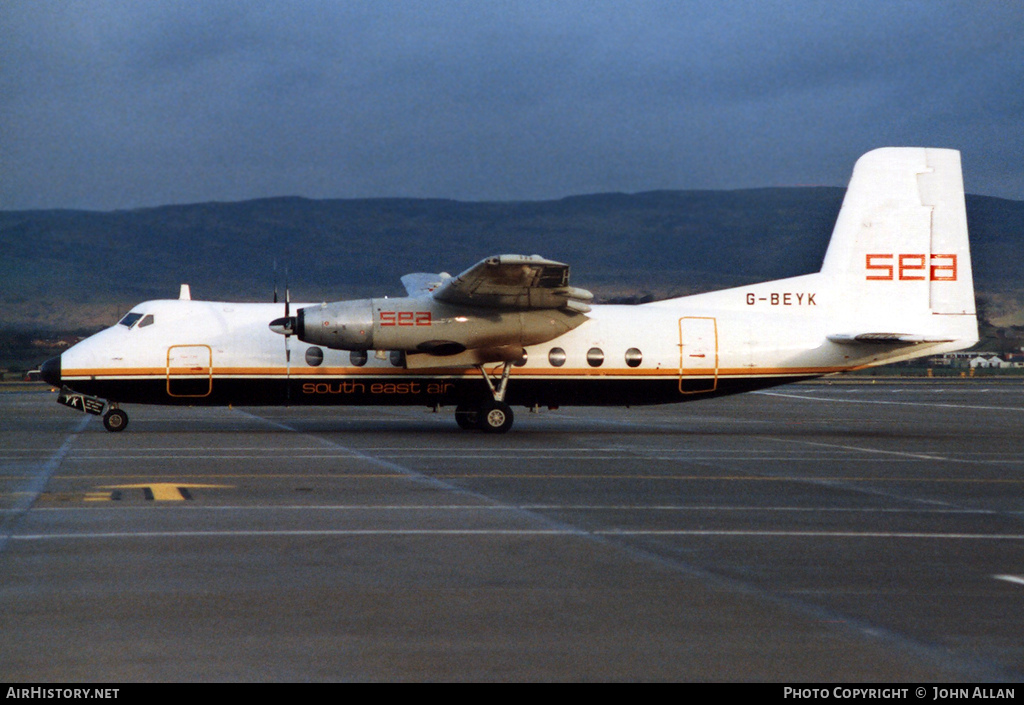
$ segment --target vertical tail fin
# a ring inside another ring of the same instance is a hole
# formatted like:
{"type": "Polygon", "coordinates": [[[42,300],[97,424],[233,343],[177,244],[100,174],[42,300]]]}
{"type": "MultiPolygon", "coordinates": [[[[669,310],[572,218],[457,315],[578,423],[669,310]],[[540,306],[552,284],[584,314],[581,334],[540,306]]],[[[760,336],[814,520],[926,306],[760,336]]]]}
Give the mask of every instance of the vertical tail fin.
{"type": "Polygon", "coordinates": [[[976,316],[960,156],[956,150],[924,148],[882,148],[863,155],[856,164],[821,270],[832,292],[833,339],[885,342],[957,342],[964,348],[977,341],[976,316]]]}

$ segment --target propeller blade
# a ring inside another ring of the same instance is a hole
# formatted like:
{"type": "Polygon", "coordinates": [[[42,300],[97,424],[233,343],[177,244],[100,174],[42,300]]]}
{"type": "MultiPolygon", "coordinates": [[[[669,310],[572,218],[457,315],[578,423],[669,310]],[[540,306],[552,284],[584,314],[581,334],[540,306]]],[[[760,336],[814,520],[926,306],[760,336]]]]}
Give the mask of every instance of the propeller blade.
{"type": "Polygon", "coordinates": [[[274,285],[273,296],[273,303],[277,304],[279,300],[278,293],[277,270],[277,262],[276,257],[273,261],[273,281],[274,285]]]}

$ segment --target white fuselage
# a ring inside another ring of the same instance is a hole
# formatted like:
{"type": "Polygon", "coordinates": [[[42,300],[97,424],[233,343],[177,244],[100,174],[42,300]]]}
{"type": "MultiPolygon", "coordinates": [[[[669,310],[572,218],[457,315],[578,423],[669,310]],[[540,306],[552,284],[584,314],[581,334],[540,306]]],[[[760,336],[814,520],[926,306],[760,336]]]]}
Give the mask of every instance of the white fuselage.
{"type": "MultiPolygon", "coordinates": [[[[512,368],[509,389],[513,401],[529,405],[663,403],[738,391],[961,348],[971,343],[973,318],[966,318],[961,340],[912,346],[843,344],[828,340],[837,301],[820,274],[812,275],[641,305],[595,305],[582,325],[546,343],[526,347],[525,363],[512,368]],[[603,385],[607,390],[590,393],[587,387],[603,385]]],[[[474,367],[448,368],[440,356],[436,368],[404,369],[402,358],[384,351],[369,354],[314,346],[273,333],[267,323],[282,313],[283,305],[161,300],[142,303],[131,311],[154,318],[146,327],[115,325],[81,342],[62,355],[62,381],[73,389],[115,401],[179,404],[348,404],[454,404],[485,393],[485,384],[474,367]]]]}

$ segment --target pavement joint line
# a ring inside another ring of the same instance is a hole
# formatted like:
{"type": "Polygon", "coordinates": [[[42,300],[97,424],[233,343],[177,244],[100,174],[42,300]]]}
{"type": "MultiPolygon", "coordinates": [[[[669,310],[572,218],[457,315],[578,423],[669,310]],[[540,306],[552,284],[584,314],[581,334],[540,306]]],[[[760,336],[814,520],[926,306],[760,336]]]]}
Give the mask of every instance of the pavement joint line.
{"type": "Polygon", "coordinates": [[[46,461],[38,464],[38,471],[28,476],[26,485],[18,490],[15,494],[21,498],[8,515],[6,521],[0,522],[0,554],[2,554],[13,535],[14,530],[20,520],[31,508],[38,498],[43,492],[51,478],[69,453],[75,441],[85,429],[91,418],[88,414],[84,416],[65,438],[62,444],[50,456],[46,461]]]}

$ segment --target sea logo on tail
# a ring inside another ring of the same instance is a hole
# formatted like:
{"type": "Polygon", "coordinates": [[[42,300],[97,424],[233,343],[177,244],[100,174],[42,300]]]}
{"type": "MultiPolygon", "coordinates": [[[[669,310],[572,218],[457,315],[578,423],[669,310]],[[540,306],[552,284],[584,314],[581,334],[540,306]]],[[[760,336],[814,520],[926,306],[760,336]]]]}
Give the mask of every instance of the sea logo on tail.
{"type": "Polygon", "coordinates": [[[865,256],[865,279],[869,281],[958,281],[957,254],[929,254],[916,253],[912,254],[872,253],[865,256]]]}

